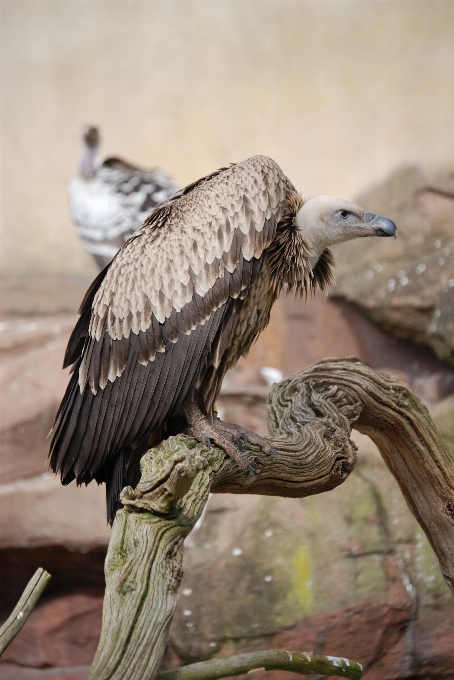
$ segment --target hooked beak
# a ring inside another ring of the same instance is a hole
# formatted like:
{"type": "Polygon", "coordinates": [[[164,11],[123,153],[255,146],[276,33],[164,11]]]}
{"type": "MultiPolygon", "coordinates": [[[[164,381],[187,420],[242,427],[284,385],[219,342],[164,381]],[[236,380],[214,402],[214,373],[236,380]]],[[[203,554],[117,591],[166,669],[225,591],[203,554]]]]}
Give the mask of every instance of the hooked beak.
{"type": "Polygon", "coordinates": [[[365,216],[366,220],[370,223],[373,228],[376,236],[386,237],[393,236],[395,240],[397,236],[397,228],[394,222],[389,219],[388,218],[370,213],[366,213],[365,216]]]}

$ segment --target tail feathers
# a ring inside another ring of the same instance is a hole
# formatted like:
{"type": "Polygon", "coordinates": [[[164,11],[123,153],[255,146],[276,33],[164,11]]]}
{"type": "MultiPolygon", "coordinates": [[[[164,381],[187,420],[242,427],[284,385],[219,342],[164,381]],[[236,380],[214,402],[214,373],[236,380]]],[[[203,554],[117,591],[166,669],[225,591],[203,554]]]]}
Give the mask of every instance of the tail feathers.
{"type": "Polygon", "coordinates": [[[105,466],[106,498],[107,521],[112,526],[117,510],[121,507],[120,498],[120,494],[123,488],[124,464],[124,460],[123,451],[121,451],[112,459],[106,461],[105,466]]]}
{"type": "Polygon", "coordinates": [[[138,464],[133,464],[139,461],[134,461],[134,457],[131,450],[127,451],[122,450],[111,459],[107,459],[105,466],[104,480],[106,484],[106,499],[107,519],[110,525],[113,523],[117,510],[121,508],[120,494],[123,488],[128,485],[135,487],[140,479],[140,468],[138,464]]]}
{"type": "MultiPolygon", "coordinates": [[[[80,360],[76,364],[75,369],[72,373],[66,390],[63,398],[57,412],[53,426],[47,437],[52,437],[49,455],[49,464],[51,469],[55,472],[62,472],[62,468],[64,459],[64,453],[58,445],[59,439],[67,421],[66,415],[70,409],[70,407],[77,395],[78,387],[78,371],[80,360]]],[[[74,478],[73,476],[67,483],[74,478]]]]}
{"type": "MultiPolygon", "coordinates": [[[[65,486],[75,480],[77,484],[89,484],[94,478],[99,484],[106,482],[107,520],[112,525],[117,510],[121,507],[120,494],[125,485],[136,486],[140,478],[139,466],[141,449],[136,451],[126,444],[119,452],[107,445],[100,445],[97,430],[98,420],[105,425],[105,434],[109,434],[114,426],[107,418],[105,411],[105,401],[109,399],[114,383],[108,383],[104,391],[96,397],[88,388],[81,394],[78,382],[78,370],[79,360],[76,364],[76,370],[72,373],[68,387],[57,414],[55,422],[50,434],[52,438],[49,457],[50,468],[55,472],[60,473],[62,482],[65,486]]],[[[112,414],[113,409],[107,412],[112,414]]]]}

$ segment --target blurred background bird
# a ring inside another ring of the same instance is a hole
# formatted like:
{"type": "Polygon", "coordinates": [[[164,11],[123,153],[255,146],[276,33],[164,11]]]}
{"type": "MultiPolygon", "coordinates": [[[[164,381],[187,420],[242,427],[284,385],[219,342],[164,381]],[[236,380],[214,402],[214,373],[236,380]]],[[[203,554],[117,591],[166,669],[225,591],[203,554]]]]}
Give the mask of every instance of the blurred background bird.
{"type": "Polygon", "coordinates": [[[81,238],[87,251],[91,253],[101,270],[108,265],[120,248],[141,225],[157,204],[168,198],[181,188],[168,173],[159,169],[145,170],[116,157],[112,157],[102,160],[98,154],[100,139],[100,129],[93,125],[86,125],[83,130],[83,152],[79,163],[78,174],[72,180],[69,186],[69,202],[71,215],[77,232],[81,238]]]}

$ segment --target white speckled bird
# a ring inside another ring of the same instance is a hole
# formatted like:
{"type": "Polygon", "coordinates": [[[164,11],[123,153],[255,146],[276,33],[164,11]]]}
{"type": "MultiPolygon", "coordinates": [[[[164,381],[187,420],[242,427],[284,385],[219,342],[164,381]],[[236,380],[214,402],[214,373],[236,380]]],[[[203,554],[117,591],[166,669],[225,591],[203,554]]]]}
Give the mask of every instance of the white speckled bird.
{"type": "Polygon", "coordinates": [[[241,449],[240,438],[246,438],[272,453],[269,441],[215,416],[214,407],[224,375],[249,348],[268,323],[272,306],[283,287],[301,294],[319,287],[324,291],[332,281],[334,261],[329,246],[352,238],[396,235],[396,226],[389,219],[363,211],[359,206],[324,194],[304,201],[278,165],[272,159],[259,155],[215,172],[190,185],[158,206],[105,270],[99,274],[88,291],[80,309],[81,315],[69,341],[64,366],[73,365],[72,376],[55,422],[49,463],[66,484],[75,479],[78,483],[107,482],[108,520],[113,521],[123,486],[138,483],[140,455],[166,437],[188,429],[196,439],[208,445],[212,441],[226,451],[245,470],[254,470],[241,449]]]}
{"type": "Polygon", "coordinates": [[[69,188],[69,202],[71,215],[77,232],[82,239],[85,247],[93,256],[101,269],[108,265],[118,251],[140,226],[156,205],[178,191],[180,187],[167,173],[158,169],[145,170],[134,166],[118,158],[112,157],[102,161],[98,156],[100,136],[99,129],[94,126],[86,126],[83,132],[84,149],[79,165],[78,175],[72,179],[69,188]]]}

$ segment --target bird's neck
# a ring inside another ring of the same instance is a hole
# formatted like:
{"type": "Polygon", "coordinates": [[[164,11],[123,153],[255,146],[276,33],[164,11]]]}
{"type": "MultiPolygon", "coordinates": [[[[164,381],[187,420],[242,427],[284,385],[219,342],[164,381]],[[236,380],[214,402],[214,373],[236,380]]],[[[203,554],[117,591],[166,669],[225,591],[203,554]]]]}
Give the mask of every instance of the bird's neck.
{"type": "Polygon", "coordinates": [[[86,146],[85,148],[79,164],[79,173],[83,179],[89,179],[93,178],[96,172],[96,167],[97,153],[96,149],[91,148],[86,146]]]}
{"type": "Polygon", "coordinates": [[[310,202],[308,200],[297,213],[295,219],[295,225],[300,231],[312,252],[307,257],[313,270],[315,267],[321,255],[327,247],[332,244],[329,241],[329,235],[324,230],[320,228],[318,217],[312,213],[310,202]]]}

